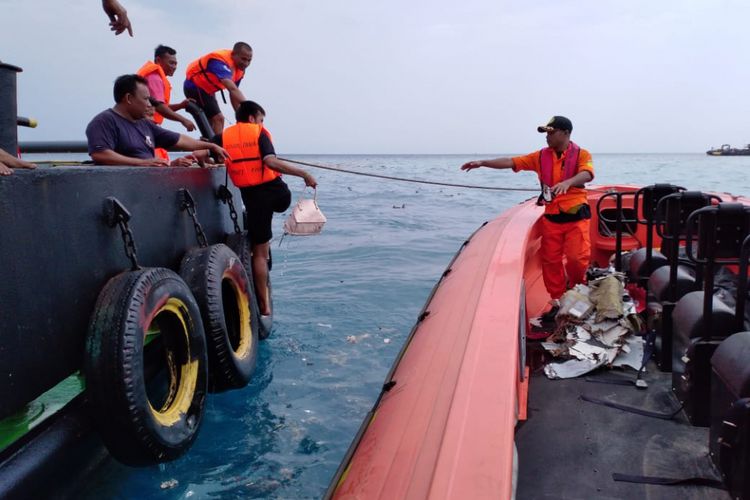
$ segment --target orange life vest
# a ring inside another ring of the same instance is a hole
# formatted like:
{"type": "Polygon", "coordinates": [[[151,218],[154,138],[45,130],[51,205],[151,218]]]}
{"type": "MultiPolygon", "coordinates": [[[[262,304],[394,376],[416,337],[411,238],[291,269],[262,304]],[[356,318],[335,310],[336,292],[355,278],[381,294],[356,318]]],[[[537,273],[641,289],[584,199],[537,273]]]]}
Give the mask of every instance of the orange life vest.
{"type": "Polygon", "coordinates": [[[259,145],[259,139],[264,126],[253,123],[238,123],[225,129],[222,135],[223,148],[229,153],[231,160],[226,160],[226,167],[233,183],[238,187],[245,187],[259,185],[274,180],[282,174],[264,166],[259,145]]]}
{"type": "MultiPolygon", "coordinates": [[[[138,70],[137,74],[145,78],[153,72],[157,72],[162,81],[164,89],[164,100],[165,104],[169,105],[171,96],[171,84],[168,80],[164,71],[158,64],[148,61],[138,70]]],[[[153,119],[154,123],[160,124],[164,121],[164,117],[155,111],[153,119]]]]}
{"type": "Polygon", "coordinates": [[[226,86],[212,73],[207,70],[209,59],[216,59],[225,63],[233,71],[232,80],[236,85],[241,80],[244,75],[244,70],[237,69],[231,57],[232,50],[228,49],[222,49],[210,53],[190,63],[186,70],[186,77],[202,90],[209,94],[213,94],[226,88],[226,86]]]}
{"type": "Polygon", "coordinates": [[[167,150],[163,148],[155,148],[155,157],[157,158],[161,158],[169,162],[170,160],[167,150]]]}

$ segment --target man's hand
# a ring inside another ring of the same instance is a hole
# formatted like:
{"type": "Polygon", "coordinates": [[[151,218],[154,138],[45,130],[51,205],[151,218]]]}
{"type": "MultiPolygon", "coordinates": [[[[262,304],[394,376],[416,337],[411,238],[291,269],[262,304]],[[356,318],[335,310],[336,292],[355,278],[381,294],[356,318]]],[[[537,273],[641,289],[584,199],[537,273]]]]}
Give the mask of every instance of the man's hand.
{"type": "Polygon", "coordinates": [[[483,166],[483,162],[481,161],[470,161],[461,166],[460,169],[464,171],[469,171],[473,169],[479,168],[483,166]]]}
{"type": "Polygon", "coordinates": [[[0,159],[0,176],[5,176],[13,174],[12,168],[23,168],[30,169],[37,168],[35,164],[21,160],[10,155],[4,155],[0,159]]]}
{"type": "Polygon", "coordinates": [[[303,179],[307,187],[317,188],[317,182],[315,178],[310,174],[306,172],[304,173],[303,179]]]}
{"type": "Polygon", "coordinates": [[[170,163],[170,166],[175,167],[191,167],[194,163],[198,163],[197,159],[194,155],[190,154],[179,158],[177,158],[170,163]]]}
{"type": "Polygon", "coordinates": [[[178,111],[186,108],[187,105],[190,101],[190,99],[185,99],[179,103],[173,104],[169,106],[175,111],[178,111]]]}
{"type": "Polygon", "coordinates": [[[185,127],[188,132],[194,131],[196,128],[195,124],[190,120],[186,118],[182,117],[181,118],[180,123],[185,127]]]}
{"type": "Polygon", "coordinates": [[[558,195],[567,193],[567,192],[571,186],[571,179],[569,179],[558,183],[551,188],[552,193],[556,196],[558,195]]]}
{"type": "Polygon", "coordinates": [[[139,159],[137,166],[148,166],[159,167],[170,166],[166,159],[161,158],[157,158],[156,157],[149,159],[139,159]]]}
{"type": "Polygon", "coordinates": [[[211,151],[215,153],[219,162],[224,162],[228,159],[232,159],[231,158],[229,154],[226,150],[219,146],[215,144],[211,144],[211,151]]]}
{"type": "Polygon", "coordinates": [[[102,5],[105,12],[108,16],[110,20],[110,29],[115,32],[116,36],[127,30],[130,36],[133,37],[133,30],[125,8],[120,4],[118,0],[102,0],[102,5]]]}

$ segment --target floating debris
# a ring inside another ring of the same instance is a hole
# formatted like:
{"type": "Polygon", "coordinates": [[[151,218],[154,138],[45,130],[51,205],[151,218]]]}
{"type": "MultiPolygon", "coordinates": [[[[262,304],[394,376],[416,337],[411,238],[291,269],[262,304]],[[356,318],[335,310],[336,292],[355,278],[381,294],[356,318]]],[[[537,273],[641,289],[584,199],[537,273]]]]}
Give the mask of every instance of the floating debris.
{"type": "Polygon", "coordinates": [[[364,339],[369,338],[371,334],[367,333],[364,333],[358,336],[356,335],[350,335],[346,337],[346,341],[349,343],[357,343],[364,339]]]}
{"type": "Polygon", "coordinates": [[[171,489],[175,488],[179,484],[178,480],[174,479],[170,479],[170,480],[165,481],[160,484],[160,488],[163,490],[171,489]]]}

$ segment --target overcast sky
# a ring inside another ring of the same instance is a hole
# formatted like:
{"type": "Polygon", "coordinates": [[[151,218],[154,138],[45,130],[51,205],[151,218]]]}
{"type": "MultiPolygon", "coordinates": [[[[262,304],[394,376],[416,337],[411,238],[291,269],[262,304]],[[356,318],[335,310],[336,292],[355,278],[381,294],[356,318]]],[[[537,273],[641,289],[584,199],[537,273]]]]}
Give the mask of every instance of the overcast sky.
{"type": "Polygon", "coordinates": [[[699,152],[726,142],[741,146],[750,142],[750,66],[748,62],[750,3],[746,0],[511,1],[493,0],[318,0],[221,0],[122,0],[133,22],[135,38],[111,35],[99,1],[0,0],[0,59],[25,69],[19,76],[19,114],[39,119],[37,130],[20,129],[20,140],[81,140],[90,117],[112,105],[112,82],[118,75],[135,72],[161,42],[176,48],[179,66],[173,80],[173,101],[181,99],[185,66],[198,56],[241,40],[254,46],[254,59],[241,86],[246,96],[261,103],[268,113],[266,122],[280,153],[521,153],[538,149],[544,141],[533,129],[554,114],[567,115],[574,123],[573,140],[594,152],[699,152]]]}

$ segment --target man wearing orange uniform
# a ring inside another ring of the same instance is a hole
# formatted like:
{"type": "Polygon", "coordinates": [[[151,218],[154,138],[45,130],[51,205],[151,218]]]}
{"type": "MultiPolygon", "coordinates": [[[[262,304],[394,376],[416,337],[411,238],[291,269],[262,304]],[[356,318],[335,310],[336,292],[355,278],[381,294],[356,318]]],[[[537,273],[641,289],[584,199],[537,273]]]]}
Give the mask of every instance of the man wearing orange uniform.
{"type": "Polygon", "coordinates": [[[591,153],[571,142],[572,122],[563,116],[555,116],[544,126],[537,127],[540,133],[546,133],[548,147],[524,156],[467,162],[460,169],[467,171],[481,167],[501,169],[511,168],[515,172],[524,170],[536,172],[542,185],[542,192],[537,203],[546,207],[542,221],[542,242],[541,246],[542,270],[545,286],[553,301],[553,306],[548,315],[556,313],[559,306],[558,300],[569,286],[584,282],[586,270],[590,260],[590,237],[589,228],[590,210],[584,185],[594,178],[591,153]],[[567,261],[563,265],[563,255],[567,261]]]}

